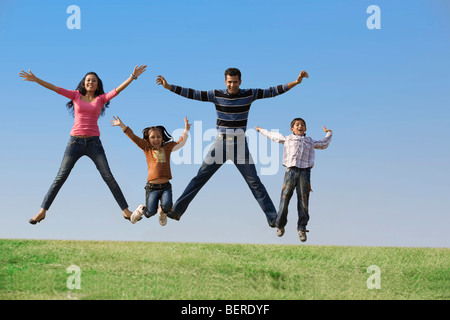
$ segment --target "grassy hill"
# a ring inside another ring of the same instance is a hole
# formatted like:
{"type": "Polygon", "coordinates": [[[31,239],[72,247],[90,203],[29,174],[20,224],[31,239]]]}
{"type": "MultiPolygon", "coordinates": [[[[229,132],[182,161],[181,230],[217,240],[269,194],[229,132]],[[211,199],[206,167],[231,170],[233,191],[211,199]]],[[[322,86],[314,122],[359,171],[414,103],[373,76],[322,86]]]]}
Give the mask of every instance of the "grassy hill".
{"type": "Polygon", "coordinates": [[[35,240],[0,240],[0,299],[100,299],[227,300],[262,300],[343,299],[450,299],[450,248],[347,247],[292,245],[202,244],[196,243],[116,242],[35,240]],[[368,278],[376,275],[368,272],[368,267],[374,265],[379,267],[380,289],[368,289],[368,278]],[[81,289],[69,289],[67,284],[69,277],[79,275],[81,289]],[[79,266],[81,273],[66,272],[70,265],[79,266]]]}

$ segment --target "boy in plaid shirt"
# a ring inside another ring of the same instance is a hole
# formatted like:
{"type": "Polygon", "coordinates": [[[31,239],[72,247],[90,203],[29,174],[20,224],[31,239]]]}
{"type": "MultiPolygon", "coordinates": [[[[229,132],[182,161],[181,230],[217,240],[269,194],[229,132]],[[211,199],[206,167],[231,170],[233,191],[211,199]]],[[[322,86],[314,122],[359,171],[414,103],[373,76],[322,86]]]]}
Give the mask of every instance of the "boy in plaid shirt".
{"type": "Polygon", "coordinates": [[[311,190],[310,183],[310,171],[314,165],[315,149],[326,149],[331,141],[332,131],[328,129],[324,126],[323,128],[326,133],[326,137],[322,140],[316,141],[306,136],[306,122],[301,118],[295,118],[291,123],[291,132],[293,133],[286,137],[279,133],[269,131],[256,126],[256,130],[268,138],[276,142],[284,144],[283,159],[283,165],[287,168],[284,179],[283,184],[279,209],[277,217],[277,235],[281,237],[286,232],[284,228],[287,222],[288,205],[296,187],[298,204],[297,203],[298,217],[297,227],[300,239],[303,243],[307,240],[306,233],[306,226],[309,220],[308,206],[309,200],[309,194],[311,190]]]}

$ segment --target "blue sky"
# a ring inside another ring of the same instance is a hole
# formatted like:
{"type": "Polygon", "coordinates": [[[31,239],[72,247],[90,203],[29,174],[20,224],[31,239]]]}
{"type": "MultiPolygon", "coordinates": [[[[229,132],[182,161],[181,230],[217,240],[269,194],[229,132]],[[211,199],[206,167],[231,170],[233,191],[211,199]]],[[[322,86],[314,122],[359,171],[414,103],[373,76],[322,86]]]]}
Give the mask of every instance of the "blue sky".
{"type": "MultiPolygon", "coordinates": [[[[323,124],[334,131],[329,149],[316,151],[316,164],[311,175],[313,191],[310,198],[309,244],[386,246],[449,247],[450,148],[447,139],[450,120],[450,20],[450,2],[442,0],[422,1],[178,1],[77,1],[0,1],[0,93],[2,118],[0,167],[1,191],[0,238],[64,239],[299,244],[296,228],[296,198],[291,201],[285,235],[281,239],[267,225],[264,215],[234,165],[225,164],[199,193],[180,222],[170,221],[162,228],[154,218],[132,225],[121,217],[122,213],[91,161],[85,157],[78,162],[42,223],[32,227],[27,221],[39,211],[42,200],[58,170],[74,119],[65,109],[67,99],[32,83],[20,81],[18,72],[30,69],[39,77],[58,86],[73,90],[87,71],[97,71],[108,91],[123,82],[137,64],[148,64],[148,71],[112,101],[106,115],[98,120],[101,136],[110,166],[132,209],[144,201],[144,187],[147,174],[144,154],[117,128],[108,124],[114,114],[137,132],[150,125],[162,124],[172,132],[183,127],[184,115],[194,124],[190,138],[191,163],[172,164],[174,202],[201,165],[194,160],[194,144],[206,150],[211,141],[206,134],[215,128],[216,113],[213,105],[184,99],[155,84],[156,75],[163,74],[170,83],[202,90],[224,88],[223,70],[232,66],[242,70],[242,88],[262,88],[294,81],[301,70],[307,70],[311,77],[281,97],[254,102],[247,127],[259,126],[289,134],[289,122],[298,115],[306,120],[309,136],[316,139],[324,138],[323,124]],[[368,29],[366,8],[375,3],[381,10],[381,29],[368,29]],[[68,29],[66,8],[74,4],[80,8],[81,29],[68,29]]],[[[272,164],[276,171],[260,176],[277,208],[285,169],[281,165],[282,145],[268,145],[270,164],[257,162],[258,173],[272,164]]],[[[258,143],[267,143],[262,136],[257,136],[258,143]]]]}

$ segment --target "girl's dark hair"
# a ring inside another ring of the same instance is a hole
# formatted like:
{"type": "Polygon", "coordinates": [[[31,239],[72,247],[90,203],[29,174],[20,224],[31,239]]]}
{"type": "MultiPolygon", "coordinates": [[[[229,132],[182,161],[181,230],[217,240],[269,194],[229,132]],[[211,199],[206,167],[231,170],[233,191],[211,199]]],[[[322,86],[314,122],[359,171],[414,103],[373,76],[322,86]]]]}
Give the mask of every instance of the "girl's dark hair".
{"type": "Polygon", "coordinates": [[[145,128],[142,130],[143,138],[148,141],[149,141],[149,135],[152,130],[159,130],[162,136],[163,141],[162,143],[162,147],[172,139],[172,137],[163,126],[152,126],[150,127],[145,128]]]}
{"type": "MultiPolygon", "coordinates": [[[[94,95],[96,97],[105,93],[103,88],[103,84],[101,80],[95,72],[88,72],[83,78],[78,85],[76,89],[76,90],[80,92],[80,94],[84,96],[85,95],[87,91],[85,87],[85,80],[88,75],[94,75],[97,79],[97,90],[96,90],[94,95]]],[[[73,104],[73,100],[70,100],[66,105],[66,106],[71,113],[74,114],[73,104]]],[[[102,108],[100,115],[104,115],[105,109],[109,107],[109,100],[102,108]]]]}

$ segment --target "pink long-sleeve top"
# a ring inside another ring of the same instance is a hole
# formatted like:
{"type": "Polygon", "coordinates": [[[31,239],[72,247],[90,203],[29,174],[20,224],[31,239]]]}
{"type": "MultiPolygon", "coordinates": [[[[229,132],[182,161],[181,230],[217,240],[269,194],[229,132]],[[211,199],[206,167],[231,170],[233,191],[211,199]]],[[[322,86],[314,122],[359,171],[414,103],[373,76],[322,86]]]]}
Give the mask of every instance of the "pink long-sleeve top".
{"type": "Polygon", "coordinates": [[[110,100],[118,95],[115,89],[114,89],[107,93],[98,96],[90,103],[82,100],[82,96],[78,90],[69,90],[59,87],[57,93],[62,95],[73,101],[74,109],[74,124],[70,133],[73,136],[83,135],[88,136],[101,136],[97,122],[101,111],[104,105],[110,100]]]}

